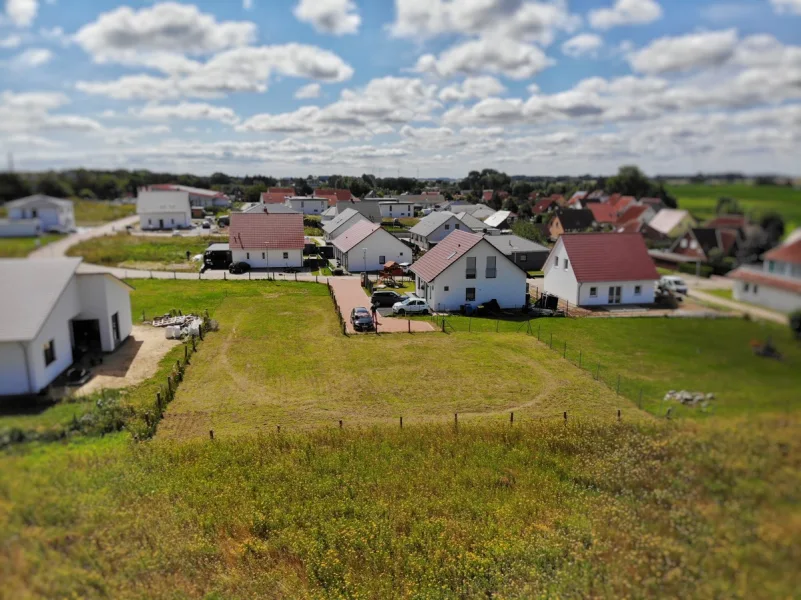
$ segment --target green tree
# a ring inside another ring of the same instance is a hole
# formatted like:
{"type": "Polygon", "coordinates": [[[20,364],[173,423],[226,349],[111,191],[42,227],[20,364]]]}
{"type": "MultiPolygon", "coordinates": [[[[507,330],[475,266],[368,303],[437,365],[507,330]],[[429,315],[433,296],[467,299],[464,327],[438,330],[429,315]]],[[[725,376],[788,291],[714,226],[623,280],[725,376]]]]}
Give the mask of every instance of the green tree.
{"type": "Polygon", "coordinates": [[[245,189],[244,197],[244,201],[251,203],[256,203],[260,202],[261,194],[267,192],[268,188],[264,183],[258,183],[253,185],[249,186],[245,189]]]}
{"type": "Polygon", "coordinates": [[[790,316],[789,321],[791,330],[796,337],[796,338],[801,340],[801,311],[794,311],[790,316]]]}
{"type": "Polygon", "coordinates": [[[540,229],[533,224],[526,220],[518,219],[512,226],[512,230],[514,234],[526,239],[542,244],[546,242],[543,234],[540,229]]]}
{"type": "Polygon", "coordinates": [[[83,199],[96,200],[97,198],[96,194],[90,189],[86,188],[83,189],[79,191],[79,197],[83,199]]]}
{"type": "Polygon", "coordinates": [[[741,215],[745,213],[736,199],[728,197],[722,197],[718,199],[716,206],[716,215],[728,215],[732,214],[737,215],[741,215]]]}
{"type": "Polygon", "coordinates": [[[55,174],[47,174],[37,182],[36,187],[37,194],[38,193],[58,198],[66,198],[73,195],[73,191],[70,185],[55,174]]]}
{"type": "Polygon", "coordinates": [[[31,194],[31,186],[17,174],[12,172],[4,172],[0,174],[0,204],[4,204],[9,201],[25,197],[31,194]]]}

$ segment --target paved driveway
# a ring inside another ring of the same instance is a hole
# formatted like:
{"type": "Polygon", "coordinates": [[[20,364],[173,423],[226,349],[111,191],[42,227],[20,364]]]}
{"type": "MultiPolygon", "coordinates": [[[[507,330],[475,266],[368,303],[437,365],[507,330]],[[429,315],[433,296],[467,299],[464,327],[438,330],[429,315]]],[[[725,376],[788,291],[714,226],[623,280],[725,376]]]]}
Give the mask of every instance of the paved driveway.
{"type": "MultiPolygon", "coordinates": [[[[332,287],[343,318],[347,325],[347,333],[356,333],[349,320],[352,309],[358,307],[370,308],[370,299],[364,291],[358,278],[330,278],[330,283],[332,287]]],[[[379,333],[408,333],[410,326],[412,332],[430,332],[435,330],[430,322],[387,317],[377,316],[379,333]]]]}

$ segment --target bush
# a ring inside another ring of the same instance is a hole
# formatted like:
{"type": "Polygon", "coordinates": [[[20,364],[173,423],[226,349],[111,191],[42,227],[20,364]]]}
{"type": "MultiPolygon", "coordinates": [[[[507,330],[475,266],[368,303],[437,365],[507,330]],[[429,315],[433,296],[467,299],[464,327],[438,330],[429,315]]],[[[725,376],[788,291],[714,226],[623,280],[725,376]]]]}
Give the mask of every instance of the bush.
{"type": "Polygon", "coordinates": [[[791,313],[789,321],[790,327],[797,339],[801,339],[801,310],[791,313]]]}
{"type": "MultiPolygon", "coordinates": [[[[696,263],[683,263],[678,266],[679,272],[694,275],[696,275],[697,271],[696,263]]],[[[707,265],[700,265],[700,276],[703,277],[708,278],[713,274],[714,270],[713,268],[707,265]]]]}

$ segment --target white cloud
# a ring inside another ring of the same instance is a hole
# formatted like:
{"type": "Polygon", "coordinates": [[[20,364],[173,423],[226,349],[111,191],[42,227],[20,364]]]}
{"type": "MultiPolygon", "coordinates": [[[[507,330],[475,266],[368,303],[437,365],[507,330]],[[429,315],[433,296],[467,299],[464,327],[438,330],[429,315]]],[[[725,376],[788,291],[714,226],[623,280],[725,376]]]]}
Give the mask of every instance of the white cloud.
{"type": "Polygon", "coordinates": [[[31,25],[35,19],[38,11],[38,0],[6,0],[5,5],[5,12],[8,18],[18,27],[27,27],[31,25]]]}
{"type": "Polygon", "coordinates": [[[647,24],[662,18],[662,8],[656,0],[616,0],[612,7],[594,10],[589,13],[590,24],[597,29],[608,29],[618,26],[647,24]]]}
{"type": "Polygon", "coordinates": [[[0,48],[7,49],[11,49],[16,48],[20,46],[22,42],[21,36],[14,34],[7,37],[0,40],[0,48]]]}
{"type": "Polygon", "coordinates": [[[310,99],[319,98],[321,94],[321,88],[320,84],[312,83],[299,88],[296,92],[294,97],[297,99],[310,99]]]}
{"type": "Polygon", "coordinates": [[[46,64],[51,61],[54,55],[50,50],[41,48],[30,48],[15,56],[11,61],[12,66],[19,68],[35,68],[46,64]]]}
{"type": "Polygon", "coordinates": [[[773,5],[775,10],[780,13],[789,13],[801,15],[801,0],[771,0],[771,4],[773,5]]]}
{"type": "Polygon", "coordinates": [[[448,77],[458,74],[474,75],[482,73],[492,73],[501,74],[514,79],[523,79],[531,77],[553,64],[552,59],[548,58],[540,48],[507,38],[492,39],[487,38],[463,42],[446,50],[438,58],[430,54],[420,57],[414,70],[418,72],[427,72],[443,77],[448,77]]]}
{"type": "Polygon", "coordinates": [[[295,17],[301,21],[311,24],[317,32],[338,35],[354,34],[358,32],[361,21],[355,2],[351,0],[301,0],[294,10],[295,17]]]}
{"type": "Polygon", "coordinates": [[[214,16],[200,12],[197,6],[166,2],[137,10],[123,6],[99,16],[97,20],[82,27],[74,36],[75,41],[98,62],[134,62],[137,56],[144,54],[162,54],[169,53],[199,55],[207,54],[251,43],[256,37],[256,25],[250,22],[218,22],[214,16]]]}
{"type": "Polygon", "coordinates": [[[737,45],[737,32],[733,29],[723,31],[699,33],[676,37],[665,37],[656,40],[641,50],[633,52],[629,57],[629,63],[635,71],[650,74],[657,74],[675,72],[686,72],[696,69],[720,65],[729,60],[733,55],[737,45]]]}
{"type": "Polygon", "coordinates": [[[519,123],[523,116],[523,101],[519,99],[511,99],[489,98],[479,102],[470,108],[456,107],[446,112],[443,116],[442,121],[447,124],[461,125],[468,124],[502,124],[519,123]]]}
{"type": "Polygon", "coordinates": [[[562,47],[562,51],[565,55],[577,58],[584,56],[597,56],[597,52],[603,45],[603,39],[598,35],[589,33],[585,33],[576,36],[563,43],[562,47]]]}
{"type": "Polygon", "coordinates": [[[49,92],[31,92],[25,93],[4,92],[0,94],[0,131],[12,133],[26,133],[58,130],[63,131],[92,132],[101,130],[102,126],[96,121],[87,117],[64,114],[52,114],[52,111],[69,103],[69,99],[65,94],[49,92]]]}
{"type": "Polygon", "coordinates": [[[474,98],[482,99],[501,94],[505,92],[506,88],[496,78],[489,76],[481,76],[477,77],[468,77],[462,83],[449,86],[442,89],[439,94],[439,99],[444,102],[462,102],[474,98]]]}
{"type": "Polygon", "coordinates": [[[254,0],[243,0],[243,9],[247,11],[249,11],[253,9],[254,5],[254,0]]]}
{"type": "Polygon", "coordinates": [[[207,120],[218,121],[228,124],[235,124],[240,120],[231,108],[211,105],[206,103],[182,103],[173,105],[150,104],[140,109],[130,109],[131,114],[143,119],[152,120],[168,120],[172,119],[189,120],[207,120]]]}

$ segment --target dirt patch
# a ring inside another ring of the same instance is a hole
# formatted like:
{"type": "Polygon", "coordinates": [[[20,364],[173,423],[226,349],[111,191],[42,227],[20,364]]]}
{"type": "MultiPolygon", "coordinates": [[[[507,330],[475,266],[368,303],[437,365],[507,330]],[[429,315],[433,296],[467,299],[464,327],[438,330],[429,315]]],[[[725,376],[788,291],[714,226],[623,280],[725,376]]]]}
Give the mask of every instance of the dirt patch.
{"type": "Polygon", "coordinates": [[[76,391],[76,396],[84,396],[103,389],[121,389],[137,384],[149,378],[156,372],[160,360],[176,345],[182,342],[165,339],[165,329],[146,326],[133,326],[132,333],[129,339],[114,353],[104,356],[103,364],[92,369],[94,376],[89,382],[76,391]]]}
{"type": "Polygon", "coordinates": [[[168,271],[191,272],[197,272],[199,268],[199,263],[170,263],[139,261],[126,261],[117,265],[117,268],[136,270],[168,271]]]}

